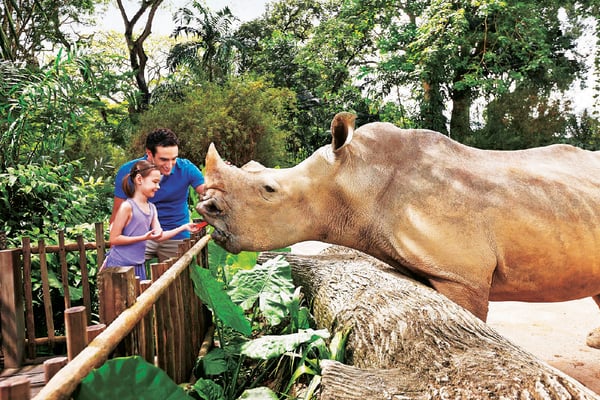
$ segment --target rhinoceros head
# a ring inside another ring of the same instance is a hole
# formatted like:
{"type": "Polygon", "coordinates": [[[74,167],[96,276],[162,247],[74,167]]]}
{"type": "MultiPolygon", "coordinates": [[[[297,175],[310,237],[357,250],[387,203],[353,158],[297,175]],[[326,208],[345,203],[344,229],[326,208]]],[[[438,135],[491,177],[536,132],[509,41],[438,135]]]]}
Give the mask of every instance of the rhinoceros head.
{"type": "Polygon", "coordinates": [[[204,198],[196,207],[208,223],[214,227],[212,238],[220,245],[230,252],[237,253],[243,250],[252,251],[260,251],[280,248],[305,240],[326,240],[328,234],[325,210],[330,210],[331,205],[336,201],[334,197],[339,195],[330,185],[336,172],[334,166],[338,161],[337,151],[351,140],[354,124],[354,115],[347,113],[340,113],[334,119],[332,126],[333,141],[331,146],[324,146],[304,161],[292,168],[282,169],[267,168],[254,160],[239,168],[223,161],[212,143],[208,149],[205,165],[206,190],[204,198]]]}

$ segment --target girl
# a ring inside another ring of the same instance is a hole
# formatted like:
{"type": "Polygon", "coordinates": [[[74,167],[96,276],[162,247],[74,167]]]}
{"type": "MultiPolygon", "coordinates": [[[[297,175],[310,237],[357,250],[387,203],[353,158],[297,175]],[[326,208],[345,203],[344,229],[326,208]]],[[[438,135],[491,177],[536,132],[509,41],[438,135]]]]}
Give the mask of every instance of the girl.
{"type": "Polygon", "coordinates": [[[110,241],[111,247],[102,267],[133,266],[136,274],[142,280],[146,279],[145,259],[144,255],[146,240],[151,239],[157,241],[167,240],[185,230],[194,232],[198,230],[195,223],[188,223],[171,230],[163,232],[157,216],[156,206],[147,200],[155,195],[156,191],[160,188],[161,173],[157,166],[146,160],[141,160],[134,164],[129,174],[125,176],[122,182],[122,187],[128,198],[120,206],[110,229],[110,241]]]}

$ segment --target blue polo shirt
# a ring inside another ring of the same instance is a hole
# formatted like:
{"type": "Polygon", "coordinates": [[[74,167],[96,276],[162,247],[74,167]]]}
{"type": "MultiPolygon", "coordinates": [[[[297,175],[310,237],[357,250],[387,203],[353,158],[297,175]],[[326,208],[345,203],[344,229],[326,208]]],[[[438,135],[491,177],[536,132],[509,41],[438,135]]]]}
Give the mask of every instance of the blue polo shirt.
{"type": "MultiPolygon", "coordinates": [[[[194,189],[198,186],[204,183],[204,178],[199,168],[187,159],[177,158],[174,166],[168,176],[163,175],[160,184],[160,189],[148,200],[156,205],[159,221],[163,230],[170,230],[187,223],[190,222],[190,216],[188,204],[188,196],[190,186],[194,189]]],[[[116,176],[114,196],[125,200],[127,197],[122,188],[122,179],[131,171],[132,165],[138,161],[147,159],[147,155],[141,158],[129,161],[119,168],[116,176]]],[[[189,231],[185,230],[172,238],[174,240],[179,240],[191,237],[189,231]]]]}

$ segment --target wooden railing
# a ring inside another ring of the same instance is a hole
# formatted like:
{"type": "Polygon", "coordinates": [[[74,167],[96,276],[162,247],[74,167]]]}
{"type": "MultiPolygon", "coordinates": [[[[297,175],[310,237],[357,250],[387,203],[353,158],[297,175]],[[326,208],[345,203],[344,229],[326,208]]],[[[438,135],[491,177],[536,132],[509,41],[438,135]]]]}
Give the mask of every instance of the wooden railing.
{"type": "MultiPolygon", "coordinates": [[[[159,303],[165,302],[164,310],[171,317],[163,316],[162,322],[167,325],[175,323],[176,316],[172,313],[180,313],[176,306],[182,306],[182,299],[189,303],[193,298],[182,298],[189,293],[185,287],[190,274],[184,274],[193,259],[206,245],[210,238],[207,234],[171,266],[166,266],[164,273],[141,294],[136,298],[134,303],[126,308],[110,325],[84,348],[78,355],[55,374],[35,398],[41,400],[68,399],[81,381],[92,369],[102,364],[121,343],[127,338],[155,306],[158,311],[159,303]],[[178,299],[172,296],[179,294],[178,299]]],[[[157,337],[157,365],[179,384],[185,379],[182,373],[191,373],[190,359],[195,360],[202,343],[198,338],[204,338],[198,331],[192,328],[190,324],[199,325],[193,320],[193,315],[189,315],[179,321],[175,327],[167,326],[163,333],[165,340],[162,344],[157,337]],[[172,350],[176,346],[184,346],[191,344],[185,351],[172,350]],[[165,356],[160,356],[161,350],[165,356]]],[[[125,280],[131,283],[134,272],[130,269],[129,278],[125,280]]],[[[204,324],[204,334],[208,329],[208,325],[204,324]]],[[[160,320],[157,311],[155,321],[160,320]]],[[[118,275],[124,271],[115,271],[118,275]]]]}
{"type": "MultiPolygon", "coordinates": [[[[97,242],[89,245],[78,239],[77,245],[60,244],[54,248],[43,246],[43,241],[38,247],[0,251],[0,313],[2,320],[3,351],[6,363],[19,365],[24,357],[24,349],[27,342],[28,354],[35,345],[42,342],[51,343],[63,340],[67,342],[68,356],[47,360],[46,377],[49,381],[36,398],[43,399],[67,399],[79,383],[93,367],[97,367],[109,357],[138,354],[166,371],[168,375],[178,383],[188,380],[204,337],[211,323],[211,317],[194,293],[189,271],[190,264],[195,259],[199,265],[207,266],[207,255],[206,246],[210,237],[197,235],[180,246],[178,258],[151,265],[151,280],[141,282],[134,275],[132,267],[108,268],[98,275],[101,329],[90,329],[98,326],[89,326],[89,309],[85,306],[73,306],[65,299],[65,319],[68,326],[66,336],[57,338],[50,333],[47,338],[25,338],[25,325],[33,330],[32,321],[25,323],[27,312],[33,314],[26,283],[30,276],[21,274],[20,264],[27,265],[28,253],[40,254],[40,268],[44,268],[43,254],[49,251],[78,251],[81,260],[86,258],[85,250],[97,251],[98,263],[102,262],[107,244],[99,234],[97,242]]],[[[20,378],[0,385],[0,398],[9,400],[30,398],[22,396],[28,383],[20,378]]],[[[65,271],[63,260],[67,258],[60,256],[61,270],[65,271]]],[[[53,313],[51,306],[44,309],[46,313],[53,313]]],[[[80,268],[85,269],[85,261],[80,261],[80,268]]],[[[101,223],[100,228],[96,227],[96,232],[102,232],[101,223]]],[[[90,300],[84,299],[84,303],[91,304],[90,300]]],[[[64,296],[69,296],[67,287],[64,296]]]]}

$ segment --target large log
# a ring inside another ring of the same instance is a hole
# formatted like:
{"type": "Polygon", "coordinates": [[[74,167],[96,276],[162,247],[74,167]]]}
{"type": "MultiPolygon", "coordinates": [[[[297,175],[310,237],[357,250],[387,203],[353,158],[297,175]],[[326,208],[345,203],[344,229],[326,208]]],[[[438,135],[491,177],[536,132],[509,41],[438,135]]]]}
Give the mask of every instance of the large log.
{"type": "MultiPolygon", "coordinates": [[[[334,331],[351,328],[347,344],[345,364],[331,361],[322,362],[322,381],[321,400],[338,399],[421,399],[439,398],[460,399],[504,398],[509,399],[600,399],[600,397],[580,383],[515,345],[470,313],[430,288],[406,277],[392,268],[365,254],[335,246],[316,256],[284,255],[292,268],[295,283],[303,288],[319,326],[334,331]]],[[[259,263],[273,257],[277,253],[261,253],[259,263]]]]}

